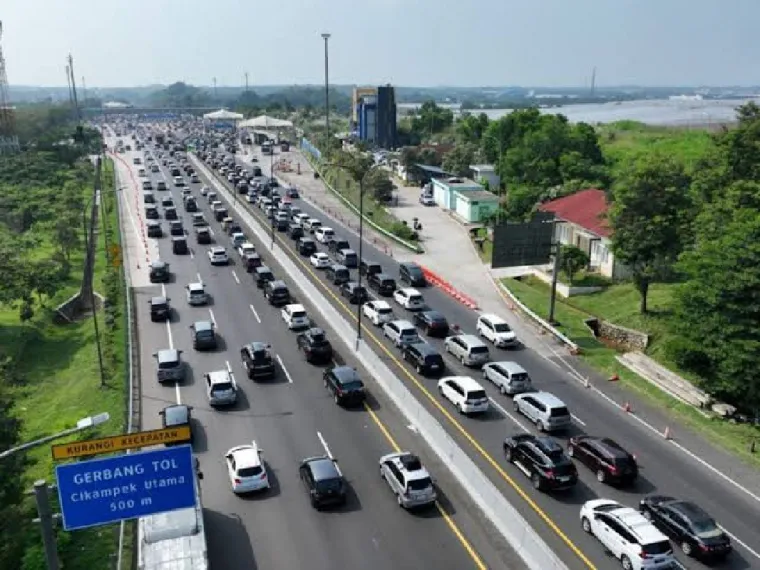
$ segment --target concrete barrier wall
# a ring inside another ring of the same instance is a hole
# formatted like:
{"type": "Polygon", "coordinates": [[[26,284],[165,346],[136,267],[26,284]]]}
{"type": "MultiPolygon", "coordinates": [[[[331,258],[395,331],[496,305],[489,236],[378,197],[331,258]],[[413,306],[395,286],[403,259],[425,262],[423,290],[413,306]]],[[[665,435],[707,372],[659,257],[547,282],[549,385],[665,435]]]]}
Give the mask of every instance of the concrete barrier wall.
{"type": "MultiPolygon", "coordinates": [[[[567,570],[567,566],[561,561],[515,508],[458,445],[441,425],[414,396],[377,355],[365,343],[361,343],[358,352],[354,351],[355,333],[353,325],[346,320],[283,251],[277,258],[279,263],[297,284],[304,296],[319,309],[348,349],[352,351],[366,369],[372,371],[374,378],[399,409],[417,429],[440,459],[445,464],[474,501],[525,562],[526,566],[532,570],[567,570]]],[[[190,155],[195,167],[206,174],[214,183],[218,191],[226,197],[231,209],[253,230],[260,242],[275,253],[281,247],[275,244],[272,249],[270,233],[259,224],[243,203],[239,202],[194,155],[190,155]]]]}

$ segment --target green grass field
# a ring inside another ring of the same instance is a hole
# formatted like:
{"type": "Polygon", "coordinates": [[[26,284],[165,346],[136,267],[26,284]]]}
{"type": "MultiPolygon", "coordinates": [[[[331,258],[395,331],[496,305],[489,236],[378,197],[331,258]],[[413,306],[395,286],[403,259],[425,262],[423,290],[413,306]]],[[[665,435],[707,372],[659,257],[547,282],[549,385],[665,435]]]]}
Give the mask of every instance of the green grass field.
{"type": "MultiPolygon", "coordinates": [[[[701,433],[717,445],[732,452],[747,463],[760,468],[760,454],[749,453],[750,442],[760,436],[760,432],[755,428],[707,418],[694,408],[686,405],[666,394],[619,363],[615,358],[618,352],[597,340],[584,322],[588,317],[597,316],[626,327],[637,329],[652,335],[648,354],[663,365],[689,378],[677,369],[665,354],[664,346],[667,341],[669,313],[667,309],[673,293],[673,285],[655,284],[650,291],[649,304],[653,314],[643,316],[638,314],[639,298],[632,285],[624,284],[609,287],[603,292],[592,295],[572,297],[569,302],[558,296],[555,311],[555,319],[559,322],[558,329],[582,349],[581,358],[607,378],[616,373],[626,386],[653,403],[665,409],[682,423],[701,433]]],[[[502,279],[504,285],[523,303],[541,317],[548,318],[550,287],[535,277],[519,279],[502,279]]]]}
{"type": "MultiPolygon", "coordinates": [[[[117,434],[124,432],[126,396],[126,312],[122,307],[110,334],[105,334],[104,311],[99,311],[100,338],[107,344],[115,357],[107,372],[107,387],[101,389],[93,323],[91,318],[71,324],[59,325],[52,323],[52,309],[79,290],[84,254],[73,255],[71,276],[67,284],[54,298],[35,308],[35,316],[30,322],[20,323],[16,307],[0,307],[0,344],[3,353],[15,355],[20,363],[17,373],[22,381],[11,391],[15,404],[14,412],[23,422],[21,441],[27,441],[55,433],[70,427],[79,419],[102,412],[109,412],[111,420],[82,436],[89,437],[117,434]]],[[[59,555],[64,568],[111,569],[118,542],[118,524],[68,533],[61,530],[57,532],[59,555]]],[[[55,480],[49,445],[28,452],[30,463],[24,477],[29,488],[36,479],[55,480]]],[[[30,570],[44,567],[41,547],[35,547],[40,541],[38,527],[30,523],[28,530],[28,548],[23,570],[30,570]]],[[[106,272],[105,247],[105,232],[99,231],[95,287],[100,294],[104,291],[103,279],[106,272]]],[[[114,239],[119,240],[119,223],[113,194],[105,198],[112,206],[107,224],[114,230],[114,239]]],[[[104,182],[104,188],[114,188],[108,174],[104,182]]],[[[115,303],[123,307],[124,290],[115,303]]],[[[92,194],[89,189],[85,191],[87,198],[92,194]]]]}

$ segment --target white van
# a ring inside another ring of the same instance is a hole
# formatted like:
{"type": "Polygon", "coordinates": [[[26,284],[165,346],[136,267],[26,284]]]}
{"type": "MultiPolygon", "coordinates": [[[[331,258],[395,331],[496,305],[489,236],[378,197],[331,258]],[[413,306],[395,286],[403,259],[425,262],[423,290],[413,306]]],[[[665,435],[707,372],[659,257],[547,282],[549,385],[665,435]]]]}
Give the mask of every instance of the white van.
{"type": "Polygon", "coordinates": [[[503,395],[513,395],[526,392],[532,390],[532,383],[528,374],[517,362],[508,361],[491,362],[484,365],[482,370],[484,379],[491,381],[500,391],[503,395]]]}
{"type": "Polygon", "coordinates": [[[487,394],[480,384],[471,377],[463,376],[449,376],[441,379],[438,383],[438,387],[440,394],[454,404],[460,413],[464,414],[483,413],[487,411],[489,407],[489,400],[487,394]]]}

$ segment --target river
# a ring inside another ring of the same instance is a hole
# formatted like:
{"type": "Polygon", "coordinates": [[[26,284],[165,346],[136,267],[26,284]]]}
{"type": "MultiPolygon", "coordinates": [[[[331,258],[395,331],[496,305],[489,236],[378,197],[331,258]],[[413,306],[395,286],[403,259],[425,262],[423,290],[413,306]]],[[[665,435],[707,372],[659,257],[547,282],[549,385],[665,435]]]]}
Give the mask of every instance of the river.
{"type": "MultiPolygon", "coordinates": [[[[560,113],[568,117],[571,122],[586,122],[592,124],[607,123],[625,120],[632,120],[653,125],[686,127],[711,126],[735,122],[735,108],[751,100],[760,103],[760,99],[746,99],[744,100],[640,100],[604,103],[566,105],[561,107],[540,109],[544,113],[560,113]]],[[[482,111],[491,119],[497,119],[511,112],[511,109],[486,109],[482,111]]],[[[398,104],[399,114],[404,114],[409,110],[419,107],[419,104],[398,104]]],[[[458,105],[442,105],[450,108],[456,113],[460,112],[458,105]]],[[[479,110],[470,110],[471,113],[479,113],[479,110]]]]}

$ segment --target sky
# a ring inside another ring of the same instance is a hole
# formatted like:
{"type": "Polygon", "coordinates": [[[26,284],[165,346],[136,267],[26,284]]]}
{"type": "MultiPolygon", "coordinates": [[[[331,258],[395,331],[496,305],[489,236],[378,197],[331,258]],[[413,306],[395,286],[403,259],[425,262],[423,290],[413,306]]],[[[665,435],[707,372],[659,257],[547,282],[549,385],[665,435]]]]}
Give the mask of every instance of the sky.
{"type": "Polygon", "coordinates": [[[760,85],[760,36],[755,29],[760,17],[760,0],[530,0],[281,0],[277,1],[207,0],[1,0],[0,17],[3,22],[2,46],[10,85],[66,85],[65,58],[72,53],[76,78],[85,77],[88,87],[115,87],[183,82],[204,85],[242,85],[247,71],[250,85],[317,84],[324,83],[324,43],[320,34],[329,32],[329,82],[337,84],[390,84],[408,86],[588,86],[593,67],[597,67],[597,86],[760,85]]]}

